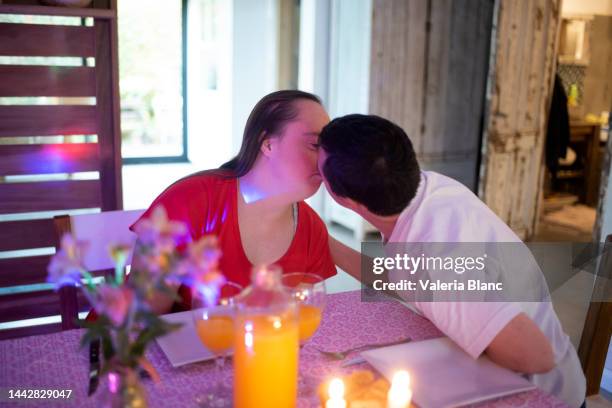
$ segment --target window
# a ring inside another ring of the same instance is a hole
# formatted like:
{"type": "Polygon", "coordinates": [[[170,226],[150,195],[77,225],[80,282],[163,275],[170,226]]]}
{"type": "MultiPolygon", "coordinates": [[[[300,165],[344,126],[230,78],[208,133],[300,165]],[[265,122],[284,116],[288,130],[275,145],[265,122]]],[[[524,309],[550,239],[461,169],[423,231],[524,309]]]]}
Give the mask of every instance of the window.
{"type": "Polygon", "coordinates": [[[131,0],[118,2],[119,67],[121,107],[121,121],[122,155],[125,163],[155,163],[187,161],[186,52],[186,21],[185,14],[187,0],[131,0]]]}

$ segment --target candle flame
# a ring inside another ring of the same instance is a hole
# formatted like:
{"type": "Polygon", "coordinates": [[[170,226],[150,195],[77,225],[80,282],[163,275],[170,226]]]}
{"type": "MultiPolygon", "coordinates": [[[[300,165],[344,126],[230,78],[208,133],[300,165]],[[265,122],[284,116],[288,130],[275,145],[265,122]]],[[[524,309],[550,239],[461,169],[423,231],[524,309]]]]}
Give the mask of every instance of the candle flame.
{"type": "Polygon", "coordinates": [[[343,381],[339,378],[334,378],[330,381],[328,390],[329,398],[332,399],[342,399],[344,395],[345,389],[343,381]]]}
{"type": "Polygon", "coordinates": [[[406,389],[410,387],[410,376],[408,372],[404,370],[400,370],[394,374],[391,387],[401,389],[406,389]]]}

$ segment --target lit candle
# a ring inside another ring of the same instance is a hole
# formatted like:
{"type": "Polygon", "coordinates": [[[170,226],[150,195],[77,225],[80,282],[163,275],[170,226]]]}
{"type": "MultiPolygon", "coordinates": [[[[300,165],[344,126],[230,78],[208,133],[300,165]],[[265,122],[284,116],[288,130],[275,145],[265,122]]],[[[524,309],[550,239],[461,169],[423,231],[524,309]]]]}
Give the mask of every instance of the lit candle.
{"type": "Polygon", "coordinates": [[[342,380],[338,378],[334,378],[329,382],[328,392],[329,398],[326,403],[326,408],[346,408],[346,402],[344,399],[344,384],[342,380]]]}
{"type": "Polygon", "coordinates": [[[387,408],[407,408],[410,406],[412,395],[412,391],[410,387],[410,377],[407,371],[402,370],[395,373],[393,377],[391,386],[388,393],[387,402],[387,408]]]}

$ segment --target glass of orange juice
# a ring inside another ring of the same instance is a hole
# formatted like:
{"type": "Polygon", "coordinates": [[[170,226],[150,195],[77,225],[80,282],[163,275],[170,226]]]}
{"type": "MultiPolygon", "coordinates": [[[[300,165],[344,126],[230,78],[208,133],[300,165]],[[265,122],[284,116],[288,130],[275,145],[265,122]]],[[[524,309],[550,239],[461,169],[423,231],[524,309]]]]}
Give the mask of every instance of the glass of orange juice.
{"type": "MultiPolygon", "coordinates": [[[[321,323],[322,315],[326,300],[326,293],[325,280],[320,276],[312,273],[298,272],[284,274],[282,277],[282,284],[296,302],[298,309],[299,341],[302,346],[313,336],[321,323]]],[[[300,371],[298,383],[298,392],[303,395],[308,394],[314,391],[311,383],[300,371]]]]}
{"type": "Polygon", "coordinates": [[[231,388],[227,386],[223,380],[223,375],[225,363],[225,357],[232,348],[234,340],[234,320],[235,314],[234,305],[235,297],[240,294],[243,288],[238,284],[231,282],[226,282],[216,294],[212,294],[194,290],[192,302],[192,316],[196,332],[203,345],[215,355],[215,383],[202,395],[197,397],[196,402],[201,406],[218,408],[231,407],[232,401],[231,388]]]}

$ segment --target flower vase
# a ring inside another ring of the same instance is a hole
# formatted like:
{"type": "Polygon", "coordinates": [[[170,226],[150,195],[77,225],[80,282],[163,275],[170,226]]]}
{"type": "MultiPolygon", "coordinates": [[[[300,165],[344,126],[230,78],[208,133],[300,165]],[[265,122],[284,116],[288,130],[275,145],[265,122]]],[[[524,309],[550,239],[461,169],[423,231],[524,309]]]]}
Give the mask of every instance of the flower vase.
{"type": "Polygon", "coordinates": [[[149,405],[147,403],[146,392],[135,369],[126,367],[122,367],[109,372],[106,376],[106,382],[101,400],[99,405],[105,408],[145,408],[149,405]]]}

